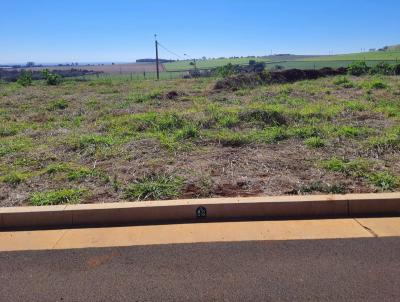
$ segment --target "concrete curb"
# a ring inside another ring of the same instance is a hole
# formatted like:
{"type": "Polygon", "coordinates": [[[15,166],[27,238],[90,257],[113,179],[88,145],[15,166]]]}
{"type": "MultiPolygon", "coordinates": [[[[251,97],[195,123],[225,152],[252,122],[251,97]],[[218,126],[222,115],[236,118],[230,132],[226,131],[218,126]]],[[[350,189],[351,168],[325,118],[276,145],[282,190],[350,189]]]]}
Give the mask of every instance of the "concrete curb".
{"type": "Polygon", "coordinates": [[[286,218],[317,218],[340,217],[352,217],[378,215],[400,215],[400,193],[383,193],[377,194],[327,195],[262,197],[234,198],[208,199],[122,203],[79,205],[69,205],[38,207],[26,207],[0,208],[0,228],[61,227],[68,227],[98,225],[116,225],[142,223],[165,223],[189,221],[208,221],[228,219],[286,218]]]}

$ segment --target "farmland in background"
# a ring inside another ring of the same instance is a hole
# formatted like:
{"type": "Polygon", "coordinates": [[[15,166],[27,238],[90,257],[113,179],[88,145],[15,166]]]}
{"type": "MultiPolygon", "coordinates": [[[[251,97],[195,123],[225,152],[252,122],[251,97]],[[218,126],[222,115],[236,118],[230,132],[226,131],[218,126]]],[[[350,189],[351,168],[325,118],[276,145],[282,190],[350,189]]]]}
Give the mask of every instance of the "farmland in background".
{"type": "MultiPolygon", "coordinates": [[[[271,60],[267,58],[245,57],[247,58],[236,58],[230,59],[226,58],[222,59],[214,59],[200,60],[196,61],[197,68],[201,69],[205,69],[218,67],[226,65],[230,63],[232,64],[236,64],[240,65],[249,63],[249,60],[255,60],[258,62],[270,62],[271,60]]],[[[183,61],[178,61],[164,64],[166,71],[171,71],[186,70],[195,69],[191,64],[194,60],[185,60],[183,61]]]]}
{"type": "Polygon", "coordinates": [[[400,60],[400,51],[377,51],[375,52],[367,52],[357,53],[338,55],[322,56],[305,58],[299,60],[308,61],[331,61],[348,60],[352,61],[361,60],[376,60],[380,61],[391,60],[400,60]]]}
{"type": "MultiPolygon", "coordinates": [[[[369,66],[373,66],[383,61],[391,64],[400,61],[400,51],[386,51],[382,52],[379,51],[375,52],[367,52],[341,55],[321,56],[311,56],[281,55],[279,56],[275,55],[261,58],[261,57],[230,59],[222,59],[200,60],[196,64],[198,69],[207,69],[226,65],[227,63],[242,65],[247,65],[251,59],[260,62],[266,62],[266,69],[274,69],[278,65],[286,69],[290,69],[294,68],[299,69],[319,69],[325,67],[337,68],[342,67],[346,67],[355,61],[360,61],[365,60],[369,66]]],[[[180,61],[164,64],[165,70],[168,71],[174,71],[193,70],[194,66],[189,64],[194,61],[187,60],[189,61],[180,61]]]]}
{"type": "MultiPolygon", "coordinates": [[[[68,66],[52,66],[38,67],[22,68],[25,70],[30,70],[34,71],[47,69],[50,70],[70,70],[71,68],[78,69],[84,69],[93,71],[98,72],[102,72],[108,74],[126,74],[135,73],[152,72],[156,72],[156,64],[152,63],[127,63],[125,64],[118,64],[110,65],[112,64],[96,65],[90,65],[68,66]]],[[[160,68],[160,71],[164,71],[164,66],[161,64],[159,64],[160,68]]]]}
{"type": "MultiPolygon", "coordinates": [[[[326,67],[335,68],[343,67],[347,67],[351,64],[357,60],[324,60],[326,61],[320,60],[309,60],[307,61],[287,61],[275,62],[267,63],[266,68],[269,69],[275,69],[278,65],[286,69],[318,69],[326,67]]],[[[371,67],[379,64],[383,60],[369,60],[365,63],[371,67]]],[[[390,64],[396,63],[396,60],[384,61],[390,64]]]]}

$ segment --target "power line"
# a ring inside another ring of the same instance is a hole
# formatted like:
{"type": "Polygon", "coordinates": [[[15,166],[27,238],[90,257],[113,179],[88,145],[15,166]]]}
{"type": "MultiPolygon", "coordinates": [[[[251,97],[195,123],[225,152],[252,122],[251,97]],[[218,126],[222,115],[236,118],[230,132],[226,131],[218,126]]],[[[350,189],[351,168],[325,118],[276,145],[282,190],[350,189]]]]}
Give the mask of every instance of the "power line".
{"type": "Polygon", "coordinates": [[[181,59],[185,59],[183,57],[176,53],[170,50],[164,46],[160,43],[158,41],[158,45],[166,51],[175,56],[181,59]]]}

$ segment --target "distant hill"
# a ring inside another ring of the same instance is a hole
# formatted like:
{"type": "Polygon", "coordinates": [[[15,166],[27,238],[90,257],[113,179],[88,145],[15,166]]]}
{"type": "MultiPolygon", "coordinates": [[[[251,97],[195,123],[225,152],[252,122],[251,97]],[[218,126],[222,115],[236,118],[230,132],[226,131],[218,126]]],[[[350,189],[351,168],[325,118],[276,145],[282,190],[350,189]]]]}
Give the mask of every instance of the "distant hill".
{"type": "Polygon", "coordinates": [[[397,45],[389,46],[388,47],[388,51],[400,51],[400,44],[397,45]]]}
{"type": "Polygon", "coordinates": [[[394,50],[396,49],[391,50],[387,50],[373,51],[370,52],[354,53],[349,54],[331,55],[314,57],[297,60],[300,61],[329,61],[348,60],[348,61],[365,60],[380,61],[391,60],[393,61],[400,60],[400,50],[394,50]]]}

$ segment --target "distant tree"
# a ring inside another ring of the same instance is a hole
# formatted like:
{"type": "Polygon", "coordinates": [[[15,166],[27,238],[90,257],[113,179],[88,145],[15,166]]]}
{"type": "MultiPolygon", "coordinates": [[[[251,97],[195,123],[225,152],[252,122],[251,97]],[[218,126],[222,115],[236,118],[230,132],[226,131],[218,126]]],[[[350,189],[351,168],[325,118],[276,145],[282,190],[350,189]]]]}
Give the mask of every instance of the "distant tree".
{"type": "Polygon", "coordinates": [[[22,72],[18,80],[17,79],[18,84],[22,85],[23,86],[28,86],[32,84],[32,72],[30,71],[22,71],[22,72]]]}
{"type": "Polygon", "coordinates": [[[26,67],[34,67],[35,65],[35,63],[33,62],[27,62],[26,67]]]}
{"type": "Polygon", "coordinates": [[[359,62],[355,62],[349,65],[348,68],[348,72],[350,75],[359,76],[368,73],[370,69],[367,65],[365,61],[361,61],[359,62]]]}
{"type": "Polygon", "coordinates": [[[45,79],[47,84],[50,85],[58,85],[61,81],[61,77],[57,74],[50,73],[48,69],[46,69],[42,71],[42,75],[45,79]]]}

